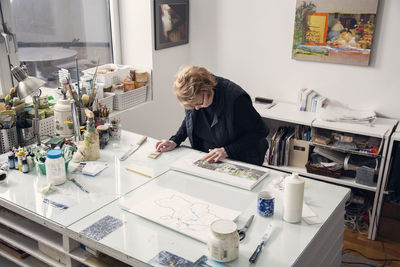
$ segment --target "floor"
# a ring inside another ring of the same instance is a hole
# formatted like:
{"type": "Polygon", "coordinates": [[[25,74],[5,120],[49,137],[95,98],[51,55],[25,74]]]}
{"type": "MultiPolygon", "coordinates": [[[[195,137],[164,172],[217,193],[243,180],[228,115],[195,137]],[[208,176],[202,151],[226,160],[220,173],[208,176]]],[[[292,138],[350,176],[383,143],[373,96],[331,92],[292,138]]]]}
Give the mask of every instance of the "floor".
{"type": "MultiPolygon", "coordinates": [[[[357,232],[353,232],[352,230],[345,228],[343,250],[358,256],[360,256],[360,254],[354,251],[350,251],[346,249],[356,250],[364,255],[365,257],[379,259],[385,259],[385,251],[386,253],[386,259],[398,259],[399,261],[396,262],[392,261],[387,261],[386,264],[387,266],[400,267],[400,241],[395,241],[384,239],[378,237],[376,241],[372,241],[368,239],[366,234],[362,234],[357,232]]],[[[385,261],[378,261],[383,264],[385,261]]]]}

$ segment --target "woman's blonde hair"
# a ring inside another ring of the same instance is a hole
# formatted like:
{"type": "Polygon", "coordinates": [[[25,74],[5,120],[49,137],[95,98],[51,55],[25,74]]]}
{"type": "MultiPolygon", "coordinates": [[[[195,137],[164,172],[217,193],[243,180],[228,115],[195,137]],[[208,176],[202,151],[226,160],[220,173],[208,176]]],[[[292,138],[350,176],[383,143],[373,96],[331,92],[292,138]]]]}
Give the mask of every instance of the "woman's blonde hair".
{"type": "Polygon", "coordinates": [[[206,93],[208,97],[212,97],[214,93],[213,89],[217,83],[213,74],[203,67],[197,66],[184,66],[177,72],[175,81],[173,85],[175,92],[176,96],[183,107],[187,109],[193,109],[194,105],[193,101],[202,93],[206,93]]]}

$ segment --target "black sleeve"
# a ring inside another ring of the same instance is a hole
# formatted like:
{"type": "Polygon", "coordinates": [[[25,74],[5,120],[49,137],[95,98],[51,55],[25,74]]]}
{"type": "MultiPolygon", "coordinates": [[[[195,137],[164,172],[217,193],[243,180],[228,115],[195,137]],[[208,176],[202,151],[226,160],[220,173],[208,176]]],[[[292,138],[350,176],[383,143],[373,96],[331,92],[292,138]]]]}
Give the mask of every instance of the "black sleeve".
{"type": "Polygon", "coordinates": [[[186,115],[180,127],[175,135],[171,136],[169,140],[174,141],[177,145],[178,146],[187,138],[186,121],[186,115]]]}
{"type": "Polygon", "coordinates": [[[242,95],[236,99],[234,109],[234,123],[235,131],[238,131],[240,133],[239,138],[229,145],[225,146],[225,149],[229,157],[234,157],[241,154],[245,150],[250,148],[248,147],[256,147],[259,143],[261,138],[266,138],[269,132],[261,117],[258,113],[254,108],[251,100],[248,95],[242,95]]]}

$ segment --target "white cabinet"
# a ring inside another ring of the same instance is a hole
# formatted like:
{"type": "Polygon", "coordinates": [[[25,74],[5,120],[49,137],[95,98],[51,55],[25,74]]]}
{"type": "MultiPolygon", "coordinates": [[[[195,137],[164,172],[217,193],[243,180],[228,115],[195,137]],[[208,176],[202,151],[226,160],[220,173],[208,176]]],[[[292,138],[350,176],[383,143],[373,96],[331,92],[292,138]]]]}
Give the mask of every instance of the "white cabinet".
{"type": "Polygon", "coordinates": [[[344,176],[337,178],[307,172],[305,167],[278,166],[266,165],[267,167],[288,172],[297,172],[301,175],[307,177],[336,184],[369,191],[374,194],[374,198],[371,212],[369,232],[369,239],[375,239],[376,235],[379,216],[382,204],[383,185],[386,185],[386,176],[383,175],[384,167],[387,162],[387,154],[389,139],[398,121],[390,119],[377,118],[376,122],[372,125],[338,122],[330,122],[317,120],[315,114],[311,112],[298,111],[296,103],[289,103],[279,102],[270,109],[261,104],[254,104],[255,108],[266,121],[267,125],[299,125],[310,126],[312,135],[320,129],[369,137],[373,137],[379,140],[379,148],[378,153],[371,153],[354,151],[327,146],[310,142],[310,145],[314,147],[321,147],[346,153],[377,158],[379,162],[377,170],[377,179],[376,186],[369,186],[362,184],[356,183],[355,178],[344,176]]]}

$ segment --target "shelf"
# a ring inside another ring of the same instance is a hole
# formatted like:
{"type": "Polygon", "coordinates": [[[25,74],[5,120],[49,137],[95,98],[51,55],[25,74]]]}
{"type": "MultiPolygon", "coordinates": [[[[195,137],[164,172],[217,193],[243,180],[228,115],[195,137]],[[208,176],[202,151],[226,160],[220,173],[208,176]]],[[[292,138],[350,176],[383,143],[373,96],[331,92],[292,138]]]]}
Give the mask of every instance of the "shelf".
{"type": "Polygon", "coordinates": [[[34,257],[39,260],[51,266],[61,266],[63,267],[66,266],[52,259],[48,256],[43,253],[39,250],[37,241],[31,239],[31,238],[20,235],[18,235],[9,231],[5,229],[0,229],[0,238],[14,246],[17,247],[31,255],[31,257],[34,257]]]}
{"type": "Polygon", "coordinates": [[[116,259],[111,257],[112,256],[103,255],[100,253],[99,257],[96,257],[87,252],[80,248],[77,248],[70,253],[69,252],[70,257],[80,262],[86,264],[84,265],[92,267],[107,266],[111,266],[120,267],[131,266],[116,259]],[[100,259],[103,258],[103,260],[100,259]]]}
{"type": "Polygon", "coordinates": [[[87,262],[88,259],[96,258],[88,252],[79,247],[75,249],[72,252],[68,253],[70,257],[88,266],[96,266],[98,265],[90,264],[90,261],[87,262]]]}
{"type": "Polygon", "coordinates": [[[366,190],[375,192],[376,191],[376,187],[359,184],[355,182],[355,178],[346,177],[342,176],[339,178],[334,178],[326,176],[316,174],[308,173],[306,169],[307,168],[303,168],[284,166],[277,166],[269,165],[264,163],[263,166],[273,169],[291,173],[296,172],[300,175],[319,180],[329,182],[335,184],[347,186],[355,188],[358,188],[366,190]]]}
{"type": "Polygon", "coordinates": [[[312,142],[310,142],[310,145],[313,146],[317,146],[325,148],[336,151],[347,153],[364,156],[376,158],[381,158],[381,154],[380,156],[379,153],[376,154],[364,152],[352,150],[336,147],[330,145],[326,145],[312,142]]]}
{"type": "Polygon", "coordinates": [[[33,239],[41,242],[48,246],[53,248],[65,254],[62,244],[62,235],[54,231],[50,230],[46,227],[29,220],[21,216],[8,211],[5,209],[0,209],[0,223],[5,225],[14,230],[23,234],[33,239]]]}
{"type": "Polygon", "coordinates": [[[382,138],[386,136],[386,134],[390,133],[393,129],[397,123],[397,120],[388,119],[382,118],[377,118],[375,122],[371,125],[367,124],[360,124],[344,122],[333,122],[318,120],[313,121],[312,126],[314,127],[333,130],[338,131],[367,136],[382,138]]]}
{"type": "Polygon", "coordinates": [[[276,105],[268,109],[267,110],[266,105],[262,104],[254,103],[253,105],[254,107],[260,115],[260,116],[264,118],[278,120],[296,124],[300,124],[310,126],[315,119],[315,113],[311,112],[306,112],[297,110],[297,105],[293,103],[279,102],[276,105]]]}
{"type": "MultiPolygon", "coordinates": [[[[0,250],[0,257],[2,257],[8,260],[9,261],[14,263],[20,266],[42,267],[43,267],[44,263],[31,256],[29,256],[23,259],[20,259],[13,256],[2,250],[0,250]]],[[[2,266],[1,262],[0,260],[0,266],[2,266]]],[[[8,265],[3,265],[6,266],[8,265]]]]}

